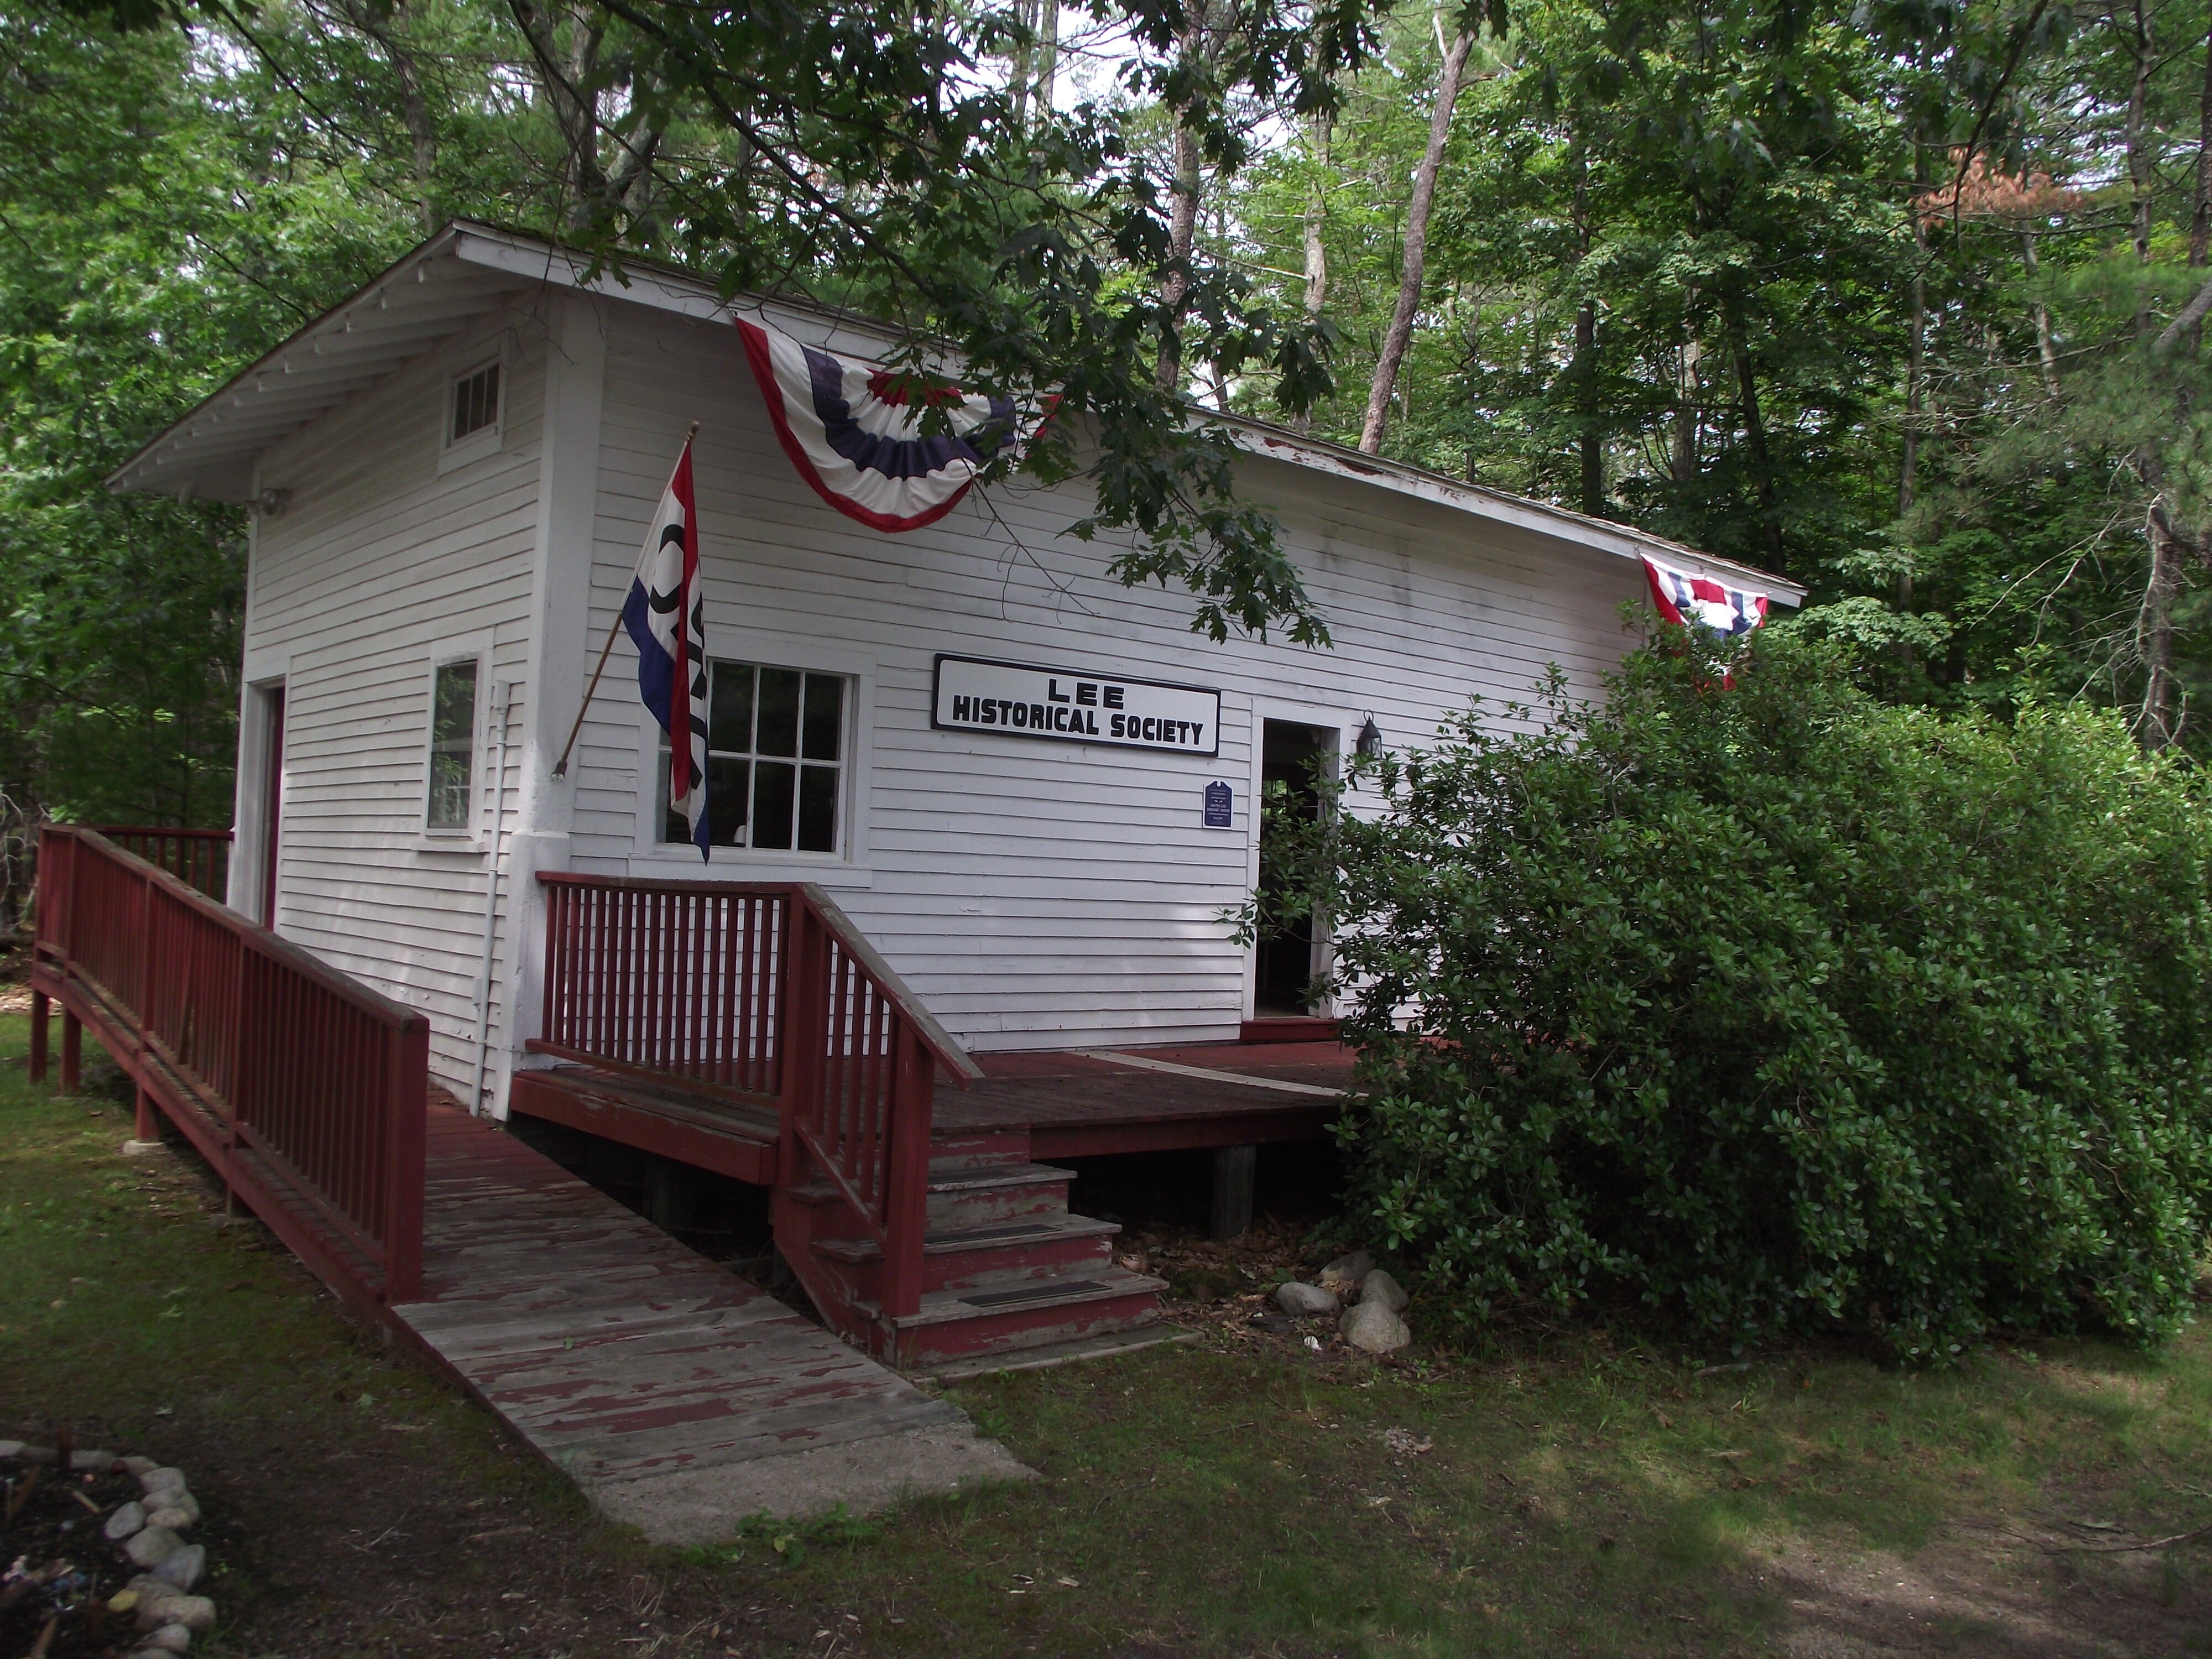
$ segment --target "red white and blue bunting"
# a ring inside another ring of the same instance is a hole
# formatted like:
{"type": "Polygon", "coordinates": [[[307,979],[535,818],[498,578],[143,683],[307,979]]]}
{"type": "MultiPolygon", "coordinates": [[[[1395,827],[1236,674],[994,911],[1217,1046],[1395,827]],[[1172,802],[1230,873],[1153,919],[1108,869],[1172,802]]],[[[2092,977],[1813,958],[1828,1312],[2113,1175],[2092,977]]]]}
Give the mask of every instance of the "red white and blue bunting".
{"type": "Polygon", "coordinates": [[[1646,556],[1643,559],[1656,607],[1664,620],[1680,626],[1698,626],[1724,639],[1742,635],[1762,625],[1768,619],[1769,595],[1754,590],[1729,586],[1713,579],[1662,563],[1646,556]]]}
{"type": "Polygon", "coordinates": [[[737,325],[782,447],[804,479],[836,511],[878,530],[901,532],[933,523],[953,509],[986,465],[1021,438],[1024,423],[1014,399],[946,394],[933,399],[949,412],[951,430],[927,437],[901,375],[806,345],[769,326],[740,319],[737,325]]]}

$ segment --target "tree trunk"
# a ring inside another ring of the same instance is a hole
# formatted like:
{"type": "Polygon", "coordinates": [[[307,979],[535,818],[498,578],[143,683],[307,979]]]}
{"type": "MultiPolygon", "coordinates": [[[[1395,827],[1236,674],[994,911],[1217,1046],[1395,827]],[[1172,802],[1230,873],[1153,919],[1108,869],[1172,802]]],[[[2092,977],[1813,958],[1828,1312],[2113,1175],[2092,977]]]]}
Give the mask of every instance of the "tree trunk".
{"type": "MultiPolygon", "coordinates": [[[[1897,512],[1901,520],[1915,504],[1923,398],[1926,334],[1925,268],[1928,244],[1924,222],[1918,210],[1918,188],[1926,183],[1928,147],[1917,125],[1913,137],[1913,174],[1916,186],[1912,230],[1914,247],[1911,276],[1907,286],[1908,319],[1905,404],[1902,435],[1897,512]]],[[[1910,574],[1899,574],[1898,599],[1901,608],[1910,603],[1910,574]]]]}
{"type": "MultiPolygon", "coordinates": [[[[1170,187],[1170,253],[1161,288],[1163,325],[1156,370],[1158,383],[1163,392],[1177,392],[1182,381],[1182,331],[1186,313],[1202,178],[1200,151],[1197,136],[1187,125],[1192,112],[1187,107],[1177,110],[1173,137],[1174,174],[1170,187]]],[[[1188,21],[1179,46],[1183,55],[1196,59],[1207,51],[1206,6],[1200,0],[1191,6],[1188,21]]]]}
{"type": "Polygon", "coordinates": [[[1756,496],[1762,522],[1762,538],[1778,571],[1783,562],[1783,548],[1771,458],[1757,390],[1755,370],[1748,348],[1747,333],[1739,301],[1729,303],[1725,319],[1738,386],[1740,410],[1754,468],[1756,496]]]}
{"type": "Polygon", "coordinates": [[[390,63],[398,85],[403,117],[410,141],[412,173],[416,191],[417,219],[426,234],[435,229],[439,222],[435,196],[437,152],[436,138],[416,58],[399,34],[406,23],[403,9],[394,5],[388,23],[380,22],[374,9],[362,0],[348,0],[344,11],[349,21],[380,46],[390,63]]]}
{"type": "MultiPolygon", "coordinates": [[[[1920,214],[1920,186],[1927,183],[1927,138],[1917,125],[1913,130],[1913,275],[1905,289],[1905,301],[1912,311],[1905,330],[1905,432],[1898,456],[1898,518],[1905,518],[1920,492],[1920,411],[1929,356],[1929,289],[1926,284],[1929,234],[1920,214]]],[[[1899,574],[1893,596],[1899,611],[1911,611],[1913,605],[1913,572],[1908,563],[1899,574]]],[[[1900,653],[1909,665],[1913,659],[1911,646],[1901,646],[1900,653]]]]}
{"type": "MultiPolygon", "coordinates": [[[[2135,65],[2125,120],[2126,164],[2130,186],[2135,248],[2140,265],[2149,264],[2154,196],[2156,183],[2153,161],[2145,142],[2148,120],[2148,94],[2154,67],[2152,36],[2144,0],[2134,0],[2131,50],[2135,65]]],[[[2138,335],[2147,337],[2152,333],[2151,295],[2146,284],[2137,302],[2136,324],[2138,335]]]]}
{"type": "Polygon", "coordinates": [[[1200,185],[1200,157],[1197,137],[1179,122],[1174,133],[1175,176],[1171,190],[1169,265],[1162,283],[1161,298],[1165,314],[1157,367],[1158,382],[1163,391],[1176,392],[1182,380],[1182,330],[1186,313],[1200,185]]]}
{"type": "Polygon", "coordinates": [[[2154,752],[2171,746],[2178,737],[2180,716],[2179,687],[2173,671],[2173,607],[2180,593],[2184,547],[2160,507],[2154,504],[2145,526],[2151,550],[2150,570],[2138,619],[2137,647],[2146,676],[2142,702],[2136,724],[2137,739],[2145,750],[2154,752]]]}
{"type": "Polygon", "coordinates": [[[2189,263],[2191,267],[2203,267],[2212,255],[2212,33],[2208,33],[2204,75],[2200,98],[2200,143],[2197,160],[2189,263]]]}
{"type": "MultiPolygon", "coordinates": [[[[2042,377],[2048,394],[2056,399],[2059,392],[2055,344],[2048,307],[2039,296],[2033,301],[2032,311],[2036,327],[2039,362],[2042,377]]],[[[2039,271],[2039,263],[2033,229],[2022,230],[2024,270],[2033,281],[2039,271]]]]}
{"type": "Polygon", "coordinates": [[[1038,27],[1041,62],[1036,79],[1037,112],[1040,121],[1048,118],[1053,108],[1055,92],[1058,58],[1059,0],[1040,0],[1038,27]]]}
{"type": "MultiPolygon", "coordinates": [[[[1591,517],[1602,517],[1605,495],[1596,355],[1596,313],[1594,298],[1585,292],[1577,308],[1574,332],[1574,352],[1571,364],[1580,464],[1580,511],[1591,517]]],[[[1588,173],[1586,155],[1577,142],[1573,213],[1579,243],[1575,263],[1579,265],[1588,258],[1592,239],[1588,210],[1588,173]]]]}
{"type": "MultiPolygon", "coordinates": [[[[1326,111],[1314,114],[1309,140],[1310,184],[1303,222],[1304,289],[1303,304],[1308,323],[1317,323],[1325,313],[1329,276],[1324,232],[1333,129],[1332,118],[1326,111]]],[[[1311,411],[1298,414],[1291,422],[1294,429],[1302,433],[1311,430],[1311,411]]]]}
{"type": "Polygon", "coordinates": [[[1907,302],[1910,308],[1907,344],[1905,409],[1897,509],[1900,518],[1910,510],[1916,498],[1917,453],[1922,404],[1922,389],[1925,343],[1925,300],[1923,276],[1917,264],[1908,283],[1907,302]]]}
{"type": "Polygon", "coordinates": [[[1037,0],[1018,0],[1015,8],[1018,20],[1028,33],[1028,40],[1015,49],[1010,65],[1010,89],[1012,100],[1014,125],[1018,131],[1027,131],[1030,100],[1034,81],[1034,57],[1037,0]]]}
{"type": "Polygon", "coordinates": [[[1670,469],[1674,482],[1684,485],[1697,477],[1698,398],[1701,346],[1695,336],[1686,331],[1678,355],[1676,394],[1673,418],[1670,469]]]}
{"type": "Polygon", "coordinates": [[[1437,174],[1474,34],[1464,31],[1452,41],[1443,58],[1426,147],[1415,176],[1405,234],[1403,270],[1396,304],[1373,378],[1359,447],[1364,453],[1378,453],[1399,371],[1407,348],[1422,289],[1429,222],[1437,174]]]}
{"type": "Polygon", "coordinates": [[[595,68],[601,34],[574,5],[556,9],[543,9],[537,0],[509,0],[511,11],[531,47],[534,67],[566,152],[563,175],[566,216],[574,224],[589,218],[591,204],[601,199],[605,183],[597,155],[598,112],[586,89],[595,68]],[[565,42],[560,32],[564,21],[568,26],[565,42]]]}
{"type": "MultiPolygon", "coordinates": [[[[1914,223],[1915,259],[1908,285],[1907,302],[1910,308],[1907,343],[1906,392],[1899,481],[1898,516],[1901,520],[1910,513],[1917,498],[1917,475],[1922,422],[1926,334],[1926,299],[1923,266],[1927,250],[1924,229],[1917,214],[1914,223]]],[[[1909,563],[1895,574],[1893,599],[1899,613],[1910,611],[1914,601],[1914,574],[1909,563]]],[[[1909,668],[1916,655],[1910,645],[1899,647],[1899,655],[1909,668]]]]}
{"type": "Polygon", "coordinates": [[[1602,516],[1605,501],[1602,444],[1600,434],[1595,352],[1596,316],[1594,301],[1585,297],[1577,308],[1575,328],[1575,374],[1580,469],[1580,511],[1592,517],[1602,516]]]}
{"type": "Polygon", "coordinates": [[[1330,163],[1333,125],[1330,116],[1323,111],[1314,115],[1311,143],[1313,173],[1304,216],[1304,307],[1309,320],[1318,320],[1325,310],[1328,280],[1326,247],[1322,233],[1325,222],[1326,187],[1330,163]]]}

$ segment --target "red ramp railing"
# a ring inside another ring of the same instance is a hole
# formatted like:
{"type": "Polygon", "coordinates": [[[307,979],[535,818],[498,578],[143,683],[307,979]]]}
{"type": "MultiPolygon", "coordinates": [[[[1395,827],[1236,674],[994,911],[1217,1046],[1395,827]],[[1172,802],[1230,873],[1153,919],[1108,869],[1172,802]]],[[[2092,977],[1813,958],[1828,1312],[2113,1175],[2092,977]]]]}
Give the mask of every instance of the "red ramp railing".
{"type": "Polygon", "coordinates": [[[42,830],[33,961],[33,1078],[46,1074],[48,1001],[64,1006],[63,1086],[76,1087],[80,1028],[87,1026],[135,1082],[142,1115],[156,1107],[173,1120],[222,1177],[291,1249],[349,1299],[385,1306],[420,1297],[428,1024],[424,1016],[392,1002],[89,829],[48,825],[42,830]]]}
{"type": "Polygon", "coordinates": [[[695,1094],[772,1107],[781,1116],[778,1186],[793,1184],[802,1169],[830,1182],[884,1250],[885,1314],[908,1314],[919,1308],[934,1079],[939,1067],[964,1082],[982,1073],[822,890],[814,884],[654,881],[542,872],[548,906],[543,1030],[529,1048],[594,1067],[680,1083],[695,1094]]]}
{"type": "Polygon", "coordinates": [[[191,829],[176,827],[102,824],[92,827],[120,849],[141,858],[175,877],[197,891],[219,902],[226,900],[228,867],[234,834],[229,829],[191,829]]]}

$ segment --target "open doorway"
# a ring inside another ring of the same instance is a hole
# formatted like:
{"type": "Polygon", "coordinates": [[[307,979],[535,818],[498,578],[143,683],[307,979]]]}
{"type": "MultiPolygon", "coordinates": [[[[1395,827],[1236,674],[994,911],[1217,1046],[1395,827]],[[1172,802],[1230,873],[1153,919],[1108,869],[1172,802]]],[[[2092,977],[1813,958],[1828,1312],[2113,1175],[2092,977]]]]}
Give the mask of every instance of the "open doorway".
{"type": "MultiPolygon", "coordinates": [[[[1301,1017],[1313,1012],[1312,982],[1318,963],[1317,941],[1312,917],[1305,916],[1265,928],[1256,940],[1255,1018],[1301,1017]]],[[[1292,814],[1310,819],[1322,811],[1315,772],[1322,757],[1334,753],[1339,736],[1333,729],[1269,719],[1262,722],[1261,806],[1277,800],[1279,787],[1292,814]]],[[[1259,888],[1263,907],[1282,890],[1286,878],[1279,834],[1270,826],[1271,812],[1260,814],[1259,888]]]]}
{"type": "Polygon", "coordinates": [[[258,689],[262,728],[261,763],[259,781],[260,843],[257,920],[272,930],[276,927],[282,819],[285,711],[285,685],[281,683],[258,689]]]}

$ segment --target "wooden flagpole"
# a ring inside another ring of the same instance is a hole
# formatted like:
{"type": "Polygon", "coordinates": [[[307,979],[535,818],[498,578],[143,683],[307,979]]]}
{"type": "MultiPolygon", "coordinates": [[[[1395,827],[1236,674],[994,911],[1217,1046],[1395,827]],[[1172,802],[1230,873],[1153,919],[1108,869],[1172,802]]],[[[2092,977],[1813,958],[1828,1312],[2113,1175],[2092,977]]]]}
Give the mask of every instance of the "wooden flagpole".
{"type": "MultiPolygon", "coordinates": [[[[614,623],[605,641],[561,756],[551,773],[554,778],[563,778],[583,721],[600,682],[616,639],[623,627],[623,613],[618,608],[614,623]]],[[[685,442],[688,449],[701,427],[696,420],[690,426],[685,442]]],[[[696,526],[687,526],[687,531],[696,537],[696,526]]]]}

